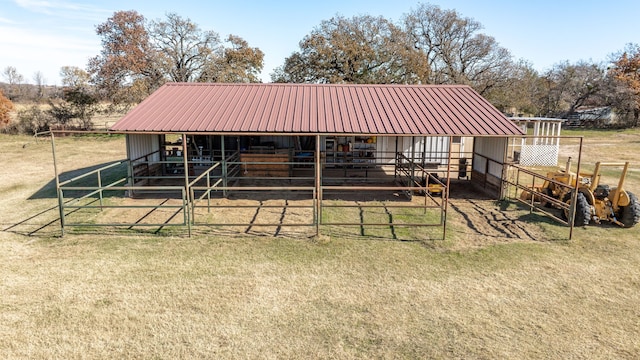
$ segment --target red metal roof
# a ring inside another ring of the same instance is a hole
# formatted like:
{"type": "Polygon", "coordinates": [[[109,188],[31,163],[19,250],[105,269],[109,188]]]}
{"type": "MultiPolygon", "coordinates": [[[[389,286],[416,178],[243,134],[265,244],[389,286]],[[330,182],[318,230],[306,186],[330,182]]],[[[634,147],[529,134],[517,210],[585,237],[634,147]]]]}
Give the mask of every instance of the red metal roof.
{"type": "Polygon", "coordinates": [[[211,83],[167,83],[137,106],[113,126],[110,130],[125,132],[204,132],[227,133],[339,134],[419,135],[488,136],[505,136],[523,133],[518,127],[470,87],[461,85],[393,85],[295,84],[233,84],[211,83]]]}

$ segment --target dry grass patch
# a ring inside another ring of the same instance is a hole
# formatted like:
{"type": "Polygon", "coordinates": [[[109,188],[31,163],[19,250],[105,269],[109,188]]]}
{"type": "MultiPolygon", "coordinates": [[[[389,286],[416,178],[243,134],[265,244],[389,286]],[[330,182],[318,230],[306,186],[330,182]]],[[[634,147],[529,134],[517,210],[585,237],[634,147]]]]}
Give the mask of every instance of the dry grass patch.
{"type": "MultiPolygon", "coordinates": [[[[198,230],[190,239],[165,229],[156,235],[128,230],[82,229],[60,239],[51,182],[53,175],[48,142],[34,143],[29,138],[0,136],[7,155],[0,159],[0,166],[11,170],[0,184],[0,338],[0,358],[315,358],[640,358],[640,228],[624,229],[609,226],[577,228],[574,241],[566,241],[567,229],[508,204],[477,200],[452,202],[460,211],[450,207],[447,240],[431,240],[414,229],[415,241],[393,241],[389,228],[375,230],[337,227],[315,238],[286,230],[274,237],[273,229],[228,229],[198,230]]],[[[58,141],[65,172],[124,157],[123,139],[69,138],[58,141]]],[[[277,212],[263,214],[269,219],[279,216],[277,212]]]]}
{"type": "Polygon", "coordinates": [[[507,244],[467,252],[434,251],[417,243],[332,238],[326,245],[303,240],[252,237],[218,238],[99,237],[78,235],[60,240],[35,242],[27,245],[14,239],[3,242],[3,275],[0,355],[13,358],[92,357],[174,358],[179,357],[307,358],[416,357],[587,357],[592,358],[633,357],[638,355],[639,313],[638,245],[612,241],[566,244],[507,244]]]}

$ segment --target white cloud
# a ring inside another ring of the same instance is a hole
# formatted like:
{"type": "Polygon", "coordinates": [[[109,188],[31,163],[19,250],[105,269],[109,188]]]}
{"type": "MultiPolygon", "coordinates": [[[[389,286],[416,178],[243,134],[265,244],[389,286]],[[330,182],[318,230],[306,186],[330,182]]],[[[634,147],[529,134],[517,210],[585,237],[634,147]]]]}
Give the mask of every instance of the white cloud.
{"type": "Polygon", "coordinates": [[[12,20],[6,18],[0,17],[0,24],[16,24],[16,22],[12,20]]]}
{"type": "Polygon", "coordinates": [[[71,35],[59,35],[11,26],[4,26],[0,23],[0,46],[3,50],[0,67],[13,66],[28,80],[35,71],[41,71],[49,83],[59,83],[59,71],[62,66],[74,66],[85,68],[89,58],[98,54],[100,50],[100,44],[98,39],[92,41],[88,39],[71,35]]]}
{"type": "Polygon", "coordinates": [[[44,14],[49,16],[53,16],[72,19],[104,19],[106,15],[111,14],[110,10],[103,9],[89,4],[75,2],[63,1],[29,0],[13,0],[20,7],[31,12],[44,14]]]}
{"type": "Polygon", "coordinates": [[[26,79],[30,79],[32,74],[41,71],[49,84],[59,83],[59,71],[62,66],[76,66],[85,69],[89,59],[100,52],[100,39],[94,34],[94,25],[103,21],[113,12],[101,8],[90,0],[11,0],[14,9],[8,8],[0,9],[0,48],[2,52],[0,59],[0,69],[9,66],[14,66],[26,79]]]}
{"type": "Polygon", "coordinates": [[[6,46],[10,47],[17,46],[21,48],[52,49],[61,50],[84,51],[92,51],[97,53],[99,49],[99,41],[90,41],[86,39],[77,37],[54,35],[49,33],[37,32],[16,27],[0,26],[0,34],[12,34],[9,36],[3,36],[0,40],[0,46],[6,46]]]}

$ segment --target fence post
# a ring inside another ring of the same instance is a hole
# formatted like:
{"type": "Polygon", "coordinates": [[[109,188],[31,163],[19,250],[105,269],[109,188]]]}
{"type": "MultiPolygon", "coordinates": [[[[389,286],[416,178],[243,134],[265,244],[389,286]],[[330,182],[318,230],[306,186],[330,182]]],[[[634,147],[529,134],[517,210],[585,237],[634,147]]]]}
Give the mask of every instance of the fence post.
{"type": "Polygon", "coordinates": [[[98,184],[99,192],[99,198],[100,210],[103,211],[103,193],[101,177],[101,172],[102,171],[98,170],[97,175],[98,184]]]}
{"type": "Polygon", "coordinates": [[[58,203],[60,219],[61,229],[61,236],[65,236],[64,204],[62,190],[60,187],[60,182],[59,175],[57,167],[57,162],[55,142],[55,137],[54,133],[50,130],[51,137],[52,151],[53,161],[55,176],[56,190],[58,198],[58,203]]]}
{"type": "Polygon", "coordinates": [[[182,190],[181,188],[182,195],[183,205],[184,223],[186,223],[188,230],[188,236],[191,237],[191,222],[189,214],[189,204],[187,198],[187,193],[185,188],[183,188],[182,190]]]}
{"type": "Polygon", "coordinates": [[[532,176],[532,183],[530,191],[531,198],[530,209],[530,214],[534,213],[533,212],[534,205],[535,201],[535,184],[536,176],[532,176]]]}
{"type": "Polygon", "coordinates": [[[577,196],[579,186],[578,179],[580,175],[581,167],[582,154],[583,142],[583,138],[581,135],[580,140],[578,158],[576,173],[576,183],[574,187],[571,199],[571,205],[569,213],[570,229],[569,236],[569,240],[572,240],[575,224],[574,224],[577,196]]]}
{"type": "Polygon", "coordinates": [[[65,236],[65,219],[64,202],[63,191],[60,187],[58,190],[58,200],[59,212],[61,227],[61,236],[65,236]]]}
{"type": "Polygon", "coordinates": [[[190,215],[189,220],[190,223],[194,222],[195,214],[195,207],[196,203],[195,198],[195,193],[192,187],[190,186],[187,190],[187,195],[189,200],[189,204],[188,209],[190,215]]]}
{"type": "Polygon", "coordinates": [[[209,169],[207,172],[206,180],[207,188],[207,208],[209,214],[211,212],[210,207],[211,193],[210,174],[211,170],[209,169]]]}

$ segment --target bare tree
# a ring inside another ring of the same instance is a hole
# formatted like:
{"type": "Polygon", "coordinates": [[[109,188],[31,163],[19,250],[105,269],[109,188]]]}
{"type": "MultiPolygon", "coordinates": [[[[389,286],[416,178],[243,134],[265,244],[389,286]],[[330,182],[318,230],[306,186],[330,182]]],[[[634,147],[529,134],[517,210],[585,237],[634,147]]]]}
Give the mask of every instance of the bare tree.
{"type": "Polygon", "coordinates": [[[4,69],[3,73],[4,77],[9,84],[12,85],[21,84],[24,80],[24,76],[19,73],[18,72],[16,68],[12,66],[8,66],[4,69]]]}
{"type": "Polygon", "coordinates": [[[430,69],[429,83],[438,84],[467,84],[472,86],[482,95],[495,86],[503,85],[507,80],[509,71],[512,65],[511,55],[507,49],[500,47],[496,40],[492,37],[479,32],[482,28],[481,24],[473,19],[461,17],[455,10],[444,10],[435,5],[421,4],[416,8],[405,15],[403,19],[405,30],[409,35],[413,46],[422,52],[430,69]]]}
{"type": "Polygon", "coordinates": [[[502,86],[494,87],[485,92],[484,96],[491,101],[492,104],[505,113],[509,113],[515,115],[539,115],[544,112],[548,92],[544,81],[529,62],[522,60],[513,64],[506,75],[508,79],[502,86]]]}
{"type": "Polygon", "coordinates": [[[19,73],[15,67],[11,66],[7,66],[3,71],[3,75],[5,79],[9,85],[7,96],[10,100],[14,101],[20,98],[22,94],[22,90],[21,86],[24,81],[24,76],[19,73]]]}
{"type": "Polygon", "coordinates": [[[185,19],[174,13],[169,13],[166,20],[157,20],[151,23],[151,34],[161,67],[171,80],[177,82],[187,82],[197,80],[209,64],[213,63],[222,51],[219,35],[213,31],[201,31],[199,27],[189,19],[185,19]]]}
{"type": "Polygon", "coordinates": [[[36,88],[36,96],[35,96],[38,101],[42,99],[44,97],[46,80],[44,77],[43,73],[41,71],[37,71],[33,74],[33,78],[36,88]]]}
{"type": "Polygon", "coordinates": [[[569,114],[574,112],[579,107],[587,105],[603,105],[600,97],[606,78],[605,68],[602,65],[580,61],[574,64],[565,61],[557,64],[542,76],[548,87],[546,111],[546,116],[552,116],[565,117],[569,114]]]}

